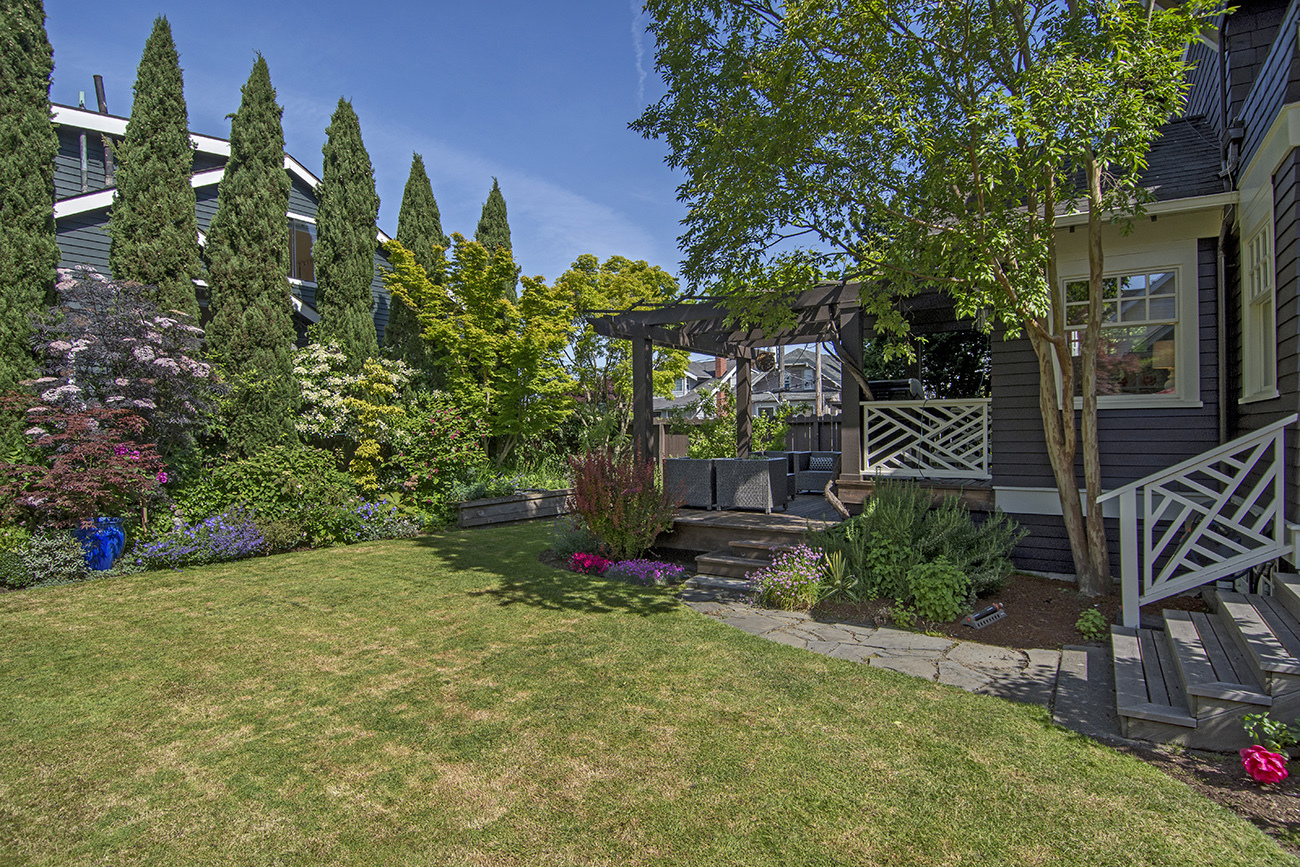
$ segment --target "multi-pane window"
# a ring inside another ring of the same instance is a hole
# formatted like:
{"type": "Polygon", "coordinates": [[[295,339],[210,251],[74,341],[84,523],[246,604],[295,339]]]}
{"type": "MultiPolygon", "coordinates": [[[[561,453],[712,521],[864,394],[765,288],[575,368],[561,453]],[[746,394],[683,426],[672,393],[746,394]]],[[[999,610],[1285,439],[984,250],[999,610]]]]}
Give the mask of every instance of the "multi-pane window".
{"type": "Polygon", "coordinates": [[[1272,396],[1276,389],[1276,307],[1273,248],[1271,227],[1267,223],[1244,244],[1243,279],[1243,397],[1272,396]]]}
{"type": "Polygon", "coordinates": [[[290,255],[289,278],[309,283],[316,283],[312,250],[316,235],[316,226],[306,221],[290,218],[289,223],[290,255]]]}
{"type": "MultiPolygon", "coordinates": [[[[1103,281],[1100,337],[1097,361],[1097,395],[1176,395],[1178,309],[1176,271],[1158,271],[1106,277],[1103,281]]],[[[1089,306],[1089,285],[1087,280],[1068,281],[1065,286],[1066,317],[1076,369],[1076,394],[1081,393],[1079,363],[1082,353],[1083,332],[1087,322],[1089,306]]]]}

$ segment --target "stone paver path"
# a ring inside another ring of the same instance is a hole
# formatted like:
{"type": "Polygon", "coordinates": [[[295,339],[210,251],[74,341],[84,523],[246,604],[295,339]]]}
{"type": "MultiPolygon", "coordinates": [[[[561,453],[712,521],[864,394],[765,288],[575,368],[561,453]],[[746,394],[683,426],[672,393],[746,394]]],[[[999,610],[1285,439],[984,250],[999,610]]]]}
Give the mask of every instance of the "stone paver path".
{"type": "Polygon", "coordinates": [[[971,691],[1046,706],[1051,706],[1062,653],[1054,650],[1015,650],[904,631],[816,621],[806,613],[760,609],[740,600],[685,598],[685,603],[695,610],[748,633],[824,655],[896,671],[971,691]]]}

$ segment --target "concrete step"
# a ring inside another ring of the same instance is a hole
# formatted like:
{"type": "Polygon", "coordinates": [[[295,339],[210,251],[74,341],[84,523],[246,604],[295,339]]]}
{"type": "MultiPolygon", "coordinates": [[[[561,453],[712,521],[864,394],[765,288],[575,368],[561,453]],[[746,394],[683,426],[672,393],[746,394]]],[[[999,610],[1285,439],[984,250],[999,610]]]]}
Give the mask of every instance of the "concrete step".
{"type": "Polygon", "coordinates": [[[701,574],[693,577],[685,583],[684,589],[695,591],[706,591],[713,594],[748,599],[754,597],[748,581],[743,579],[701,574]]]}
{"type": "Polygon", "coordinates": [[[1159,634],[1149,630],[1114,626],[1110,629],[1116,690],[1116,703],[1121,733],[1124,737],[1161,742],[1175,742],[1190,746],[1195,739],[1198,720],[1191,713],[1178,675],[1173,653],[1159,634]]]}
{"type": "Polygon", "coordinates": [[[726,551],[719,550],[696,556],[696,572],[701,576],[709,576],[745,580],[749,574],[764,567],[766,562],[747,557],[736,556],[726,551]]]}

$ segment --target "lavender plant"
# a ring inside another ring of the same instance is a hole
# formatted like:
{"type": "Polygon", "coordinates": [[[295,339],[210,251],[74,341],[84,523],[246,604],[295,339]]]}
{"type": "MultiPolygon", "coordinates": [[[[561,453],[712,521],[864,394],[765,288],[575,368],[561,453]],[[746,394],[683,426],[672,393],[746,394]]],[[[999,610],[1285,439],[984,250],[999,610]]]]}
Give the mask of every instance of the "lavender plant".
{"type": "Polygon", "coordinates": [[[384,499],[374,502],[366,502],[358,506],[355,511],[360,520],[360,528],[357,532],[357,541],[371,541],[398,538],[408,538],[419,534],[420,527],[417,522],[402,514],[398,506],[384,499]]]}
{"type": "Polygon", "coordinates": [[[820,584],[825,573],[825,564],[821,553],[803,544],[790,549],[773,551],[772,566],[749,574],[750,587],[756,593],[756,601],[760,604],[783,610],[800,610],[809,608],[818,600],[820,584]]]}
{"type": "Polygon", "coordinates": [[[605,577],[645,586],[657,586],[680,583],[687,578],[686,570],[680,565],[644,559],[634,559],[614,563],[605,573],[605,577]]]}
{"type": "Polygon", "coordinates": [[[178,567],[237,560],[265,553],[266,543],[251,511],[240,507],[231,507],[220,513],[193,524],[181,526],[159,539],[138,542],[130,557],[139,565],[146,568],[178,567]]]}

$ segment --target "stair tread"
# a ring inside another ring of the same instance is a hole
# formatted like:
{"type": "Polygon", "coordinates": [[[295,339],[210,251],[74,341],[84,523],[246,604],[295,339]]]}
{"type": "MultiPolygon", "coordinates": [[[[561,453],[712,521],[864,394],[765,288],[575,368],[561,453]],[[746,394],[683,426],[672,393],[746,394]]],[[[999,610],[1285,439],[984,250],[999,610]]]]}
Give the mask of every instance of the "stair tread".
{"type": "Polygon", "coordinates": [[[763,561],[737,555],[724,551],[719,550],[696,556],[696,563],[726,563],[736,565],[759,566],[766,565],[763,561]]]}
{"type": "Polygon", "coordinates": [[[1255,603],[1268,598],[1257,595],[1247,595],[1224,591],[1218,594],[1219,602],[1223,615],[1233,621],[1239,634],[1244,638],[1259,668],[1266,672],[1278,674],[1300,674],[1300,637],[1295,633],[1300,627],[1290,615],[1281,613],[1271,605],[1262,602],[1263,610],[1255,603]]]}
{"type": "Polygon", "coordinates": [[[1190,695],[1267,706],[1272,706],[1272,699],[1263,691],[1244,657],[1224,631],[1225,627],[1220,618],[1202,613],[1165,610],[1166,638],[1175,655],[1186,693],[1190,695]]]}
{"type": "Polygon", "coordinates": [[[706,587],[733,590],[747,593],[752,592],[748,580],[728,577],[699,574],[688,580],[687,586],[706,587]]]}
{"type": "MultiPolygon", "coordinates": [[[[1197,728],[1197,720],[1190,713],[1180,687],[1166,683],[1165,665],[1173,666],[1172,653],[1166,649],[1163,660],[1159,648],[1163,643],[1151,631],[1112,627],[1112,646],[1116,684],[1117,710],[1124,716],[1191,728],[1197,728]]],[[[1176,673],[1170,669],[1169,674],[1176,681],[1176,673]]]]}

